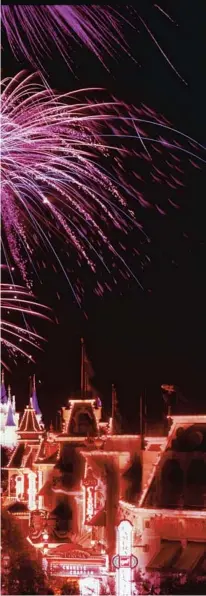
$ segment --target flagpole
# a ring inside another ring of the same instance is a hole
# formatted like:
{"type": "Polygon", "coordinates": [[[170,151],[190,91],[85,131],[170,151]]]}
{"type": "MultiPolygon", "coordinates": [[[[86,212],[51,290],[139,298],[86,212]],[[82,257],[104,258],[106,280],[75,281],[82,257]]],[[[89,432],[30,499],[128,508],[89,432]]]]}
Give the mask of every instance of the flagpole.
{"type": "Polygon", "coordinates": [[[143,399],[141,394],[140,399],[140,432],[141,444],[141,448],[142,450],[143,440],[143,399]]]}
{"type": "Polygon", "coordinates": [[[146,389],[145,391],[145,395],[144,393],[145,398],[144,409],[144,434],[146,437],[147,431],[147,409],[146,394],[146,389]]]}
{"type": "Polygon", "coordinates": [[[85,383],[84,374],[84,340],[85,339],[81,338],[81,396],[83,396],[85,387],[84,388],[85,383]]]}
{"type": "Polygon", "coordinates": [[[115,387],[112,383],[112,434],[114,434],[115,426],[115,418],[116,402],[116,392],[115,387]]]}

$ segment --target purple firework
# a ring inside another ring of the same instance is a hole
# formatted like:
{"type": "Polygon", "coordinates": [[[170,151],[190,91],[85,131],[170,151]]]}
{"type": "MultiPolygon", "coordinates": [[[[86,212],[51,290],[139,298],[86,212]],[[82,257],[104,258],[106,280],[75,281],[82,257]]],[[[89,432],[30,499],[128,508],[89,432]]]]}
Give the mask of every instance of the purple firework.
{"type": "Polygon", "coordinates": [[[45,54],[50,55],[50,45],[52,41],[55,41],[57,47],[67,63],[71,66],[71,57],[69,54],[69,42],[76,41],[83,44],[87,47],[104,63],[104,55],[113,55],[118,45],[121,44],[121,48],[128,49],[121,32],[121,18],[117,11],[108,6],[90,5],[92,6],[52,5],[34,6],[28,5],[3,6],[2,7],[2,21],[11,47],[14,54],[17,58],[25,58],[35,66],[39,65],[44,68],[43,61],[45,54]]]}
{"type": "MultiPolygon", "coordinates": [[[[20,355],[25,357],[33,362],[33,357],[31,353],[34,349],[41,349],[41,343],[46,340],[36,332],[26,321],[26,317],[33,318],[31,317],[40,318],[46,320],[51,320],[49,316],[49,309],[43,305],[37,302],[32,292],[26,288],[12,283],[1,283],[0,288],[1,325],[0,323],[1,339],[1,346],[6,349],[7,353],[13,357],[20,355]]],[[[4,360],[3,364],[8,368],[4,360]]]]}
{"type": "Polygon", "coordinates": [[[113,56],[118,53],[119,49],[130,55],[130,49],[123,32],[123,25],[126,21],[138,34],[140,29],[145,30],[150,40],[156,47],[169,66],[184,83],[186,82],[170,60],[166,52],[153,28],[156,21],[160,18],[160,25],[163,25],[162,20],[168,20],[176,26],[174,19],[157,4],[153,0],[149,9],[149,23],[148,19],[148,10],[144,11],[144,6],[139,9],[138,5],[135,9],[129,5],[124,7],[124,11],[118,10],[108,5],[102,6],[94,5],[41,5],[37,6],[27,5],[2,6],[1,10],[2,22],[11,48],[16,58],[21,60],[26,58],[32,65],[45,70],[45,56],[51,57],[51,47],[54,42],[57,48],[71,69],[72,68],[71,45],[76,42],[83,44],[92,51],[105,66],[108,55],[113,56]]]}
{"type": "MultiPolygon", "coordinates": [[[[76,266],[86,264],[96,275],[98,262],[109,271],[114,271],[115,262],[129,276],[133,275],[125,256],[125,241],[119,241],[119,233],[124,240],[131,229],[142,230],[142,226],[136,219],[136,204],[143,208],[155,208],[162,216],[166,211],[166,197],[175,208],[179,189],[184,186],[184,161],[189,159],[196,168],[205,162],[203,148],[187,136],[175,130],[159,115],[143,104],[140,109],[130,108],[114,100],[109,102],[84,99],[95,90],[82,90],[59,96],[41,82],[36,82],[35,75],[20,73],[12,79],[6,79],[3,83],[1,125],[2,163],[2,215],[4,235],[4,249],[9,252],[20,271],[24,282],[28,283],[28,264],[36,264],[35,255],[40,246],[54,255],[59,264],[63,267],[54,239],[64,240],[64,253],[75,251],[76,266]],[[147,192],[148,176],[151,184],[158,184],[158,193],[147,192]],[[132,169],[126,162],[132,155],[132,169]],[[147,176],[144,180],[145,163],[148,168],[147,176]],[[164,201],[163,207],[159,199],[162,192],[164,201]]],[[[73,290],[79,302],[79,295],[73,290]]]]}

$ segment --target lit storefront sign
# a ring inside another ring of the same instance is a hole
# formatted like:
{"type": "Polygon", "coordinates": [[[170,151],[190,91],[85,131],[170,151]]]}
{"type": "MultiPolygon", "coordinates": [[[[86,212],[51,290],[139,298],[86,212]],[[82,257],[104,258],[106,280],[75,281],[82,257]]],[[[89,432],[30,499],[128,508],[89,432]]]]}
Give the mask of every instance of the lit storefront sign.
{"type": "Polygon", "coordinates": [[[99,560],[86,562],[85,560],[81,560],[77,561],[77,559],[68,561],[69,560],[61,561],[54,561],[56,562],[49,561],[49,572],[51,576],[76,577],[91,577],[95,576],[100,577],[107,572],[107,565],[106,558],[99,560]]]}
{"type": "Polygon", "coordinates": [[[84,519],[85,523],[86,523],[91,520],[94,515],[96,507],[96,494],[97,480],[93,474],[91,468],[88,468],[87,474],[85,479],[84,480],[83,484],[84,488],[84,519]]]}
{"type": "Polygon", "coordinates": [[[136,566],[138,562],[136,557],[132,553],[132,524],[128,520],[124,520],[119,523],[117,534],[117,552],[118,554],[113,557],[113,565],[116,570],[116,584],[117,594],[123,596],[132,596],[132,569],[136,566]]]}
{"type": "MultiPolygon", "coordinates": [[[[38,491],[39,493],[43,485],[43,474],[42,470],[39,470],[38,473],[38,491]]],[[[39,496],[38,499],[38,508],[41,510],[43,506],[43,496],[39,496]]]]}

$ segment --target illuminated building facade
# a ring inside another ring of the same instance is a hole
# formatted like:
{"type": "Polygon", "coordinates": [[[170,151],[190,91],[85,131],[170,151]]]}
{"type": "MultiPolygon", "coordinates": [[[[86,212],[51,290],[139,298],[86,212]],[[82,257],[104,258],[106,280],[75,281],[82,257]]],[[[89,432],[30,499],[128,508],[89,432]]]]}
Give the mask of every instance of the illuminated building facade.
{"type": "Polygon", "coordinates": [[[161,574],[169,570],[173,573],[184,573],[194,568],[200,575],[205,564],[206,534],[206,416],[174,416],[169,420],[170,428],[167,436],[145,436],[133,435],[115,434],[115,409],[116,397],[113,389],[113,417],[108,421],[102,421],[102,402],[89,383],[88,361],[82,341],[81,388],[79,395],[70,397],[62,412],[61,432],[46,431],[43,425],[36,392],[35,379],[29,404],[25,409],[18,427],[17,443],[11,454],[7,467],[8,479],[7,489],[3,495],[3,504],[9,511],[23,520],[28,540],[41,553],[43,566],[51,579],[78,578],[82,596],[91,588],[96,596],[101,593],[101,583],[112,579],[117,595],[131,596],[137,573],[152,577],[156,583],[160,582],[161,574]]]}
{"type": "Polygon", "coordinates": [[[118,520],[128,519],[133,527],[133,551],[139,562],[138,569],[147,577],[153,578],[154,584],[157,585],[165,575],[169,573],[175,576],[181,575],[183,582],[187,574],[192,572],[195,576],[200,578],[205,577],[206,571],[206,416],[171,416],[171,425],[168,435],[163,441],[158,443],[158,438],[148,439],[144,457],[146,462],[148,453],[152,450],[155,455],[150,471],[147,475],[137,504],[132,504],[120,499],[118,514],[118,520]]]}

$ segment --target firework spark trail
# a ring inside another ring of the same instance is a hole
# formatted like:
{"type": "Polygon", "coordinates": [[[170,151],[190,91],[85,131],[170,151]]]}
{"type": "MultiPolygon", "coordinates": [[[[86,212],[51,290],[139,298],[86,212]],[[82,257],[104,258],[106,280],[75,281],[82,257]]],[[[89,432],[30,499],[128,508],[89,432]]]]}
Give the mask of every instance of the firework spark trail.
{"type": "Polygon", "coordinates": [[[9,246],[11,255],[19,268],[21,274],[23,279],[26,283],[27,287],[31,286],[30,285],[25,259],[22,258],[21,251],[21,238],[22,238],[24,247],[27,249],[27,254],[31,253],[30,252],[30,248],[27,242],[26,234],[22,225],[21,220],[21,215],[19,211],[17,206],[13,200],[13,196],[9,192],[9,198],[6,202],[2,201],[1,210],[2,218],[4,222],[5,229],[7,238],[9,239],[9,246]]]}
{"type": "Polygon", "coordinates": [[[33,357],[28,349],[28,348],[41,350],[41,343],[46,339],[28,327],[18,323],[18,321],[22,316],[25,321],[25,317],[34,317],[46,320],[51,321],[51,317],[49,315],[49,308],[37,302],[32,292],[21,286],[13,284],[1,283],[0,290],[1,326],[0,324],[2,346],[7,349],[11,355],[19,354],[26,357],[33,362],[33,357]],[[16,317],[14,323],[12,317],[16,317]]]}
{"type": "Polygon", "coordinates": [[[147,32],[155,44],[158,49],[165,59],[171,68],[175,73],[181,80],[186,86],[187,84],[187,83],[184,79],[179,73],[168,57],[166,53],[162,48],[155,36],[142,17],[139,14],[139,18],[147,32]]]}
{"type": "Polygon", "coordinates": [[[53,5],[35,6],[26,5],[22,6],[17,5],[12,7],[8,6],[2,6],[2,22],[7,34],[12,51],[17,58],[24,57],[35,66],[39,66],[44,69],[44,63],[45,55],[51,55],[50,46],[52,41],[55,42],[58,49],[66,61],[70,68],[72,68],[72,60],[70,55],[68,55],[68,46],[75,42],[82,43],[94,53],[101,61],[105,65],[104,55],[114,55],[119,44],[129,53],[129,50],[121,31],[122,20],[120,16],[112,7],[90,6],[53,5]]]}
{"type": "Polygon", "coordinates": [[[163,8],[156,4],[154,4],[155,9],[156,8],[165,16],[173,23],[175,23],[175,22],[169,14],[163,10],[163,8]]]}
{"type": "MultiPolygon", "coordinates": [[[[2,216],[5,239],[4,245],[16,263],[26,284],[28,279],[27,267],[32,261],[38,245],[53,252],[60,266],[64,269],[52,238],[63,239],[77,253],[80,264],[85,262],[92,271],[96,272],[96,264],[99,259],[108,272],[119,260],[129,277],[133,274],[121,251],[120,241],[111,241],[111,227],[124,236],[132,229],[142,229],[135,218],[135,207],[137,203],[144,208],[152,206],[152,199],[143,187],[145,182],[141,160],[147,165],[149,182],[162,185],[165,203],[166,188],[177,190],[184,184],[184,168],[179,167],[189,155],[190,164],[197,168],[205,162],[205,148],[186,135],[174,129],[165,119],[143,104],[138,110],[114,100],[103,102],[84,99],[86,95],[94,93],[94,89],[80,90],[63,95],[54,94],[45,84],[36,82],[35,74],[27,76],[22,72],[12,79],[6,79],[3,83],[1,125],[2,167],[2,216]],[[133,167],[128,170],[125,164],[132,155],[133,167]],[[109,264],[102,251],[110,254],[109,264]],[[165,151],[170,159],[165,159],[165,151]]],[[[165,208],[155,202],[155,207],[162,216],[165,208]]]]}
{"type": "Polygon", "coordinates": [[[114,56],[118,53],[119,49],[125,51],[132,59],[136,61],[130,52],[129,48],[122,30],[125,21],[134,29],[133,18],[142,24],[150,39],[156,46],[167,63],[185,85],[187,83],[169,59],[166,52],[151,29],[153,22],[153,10],[168,19],[175,25],[177,25],[169,14],[164,11],[157,3],[151,3],[150,23],[146,23],[144,9],[133,9],[130,5],[125,7],[128,18],[111,6],[100,6],[96,5],[86,6],[54,5],[35,6],[27,5],[2,6],[1,10],[2,22],[11,48],[15,56],[19,59],[26,59],[36,68],[45,69],[45,54],[51,58],[51,47],[54,43],[68,65],[72,70],[71,45],[76,42],[82,43],[94,53],[107,69],[106,59],[107,55],[114,56]]]}

